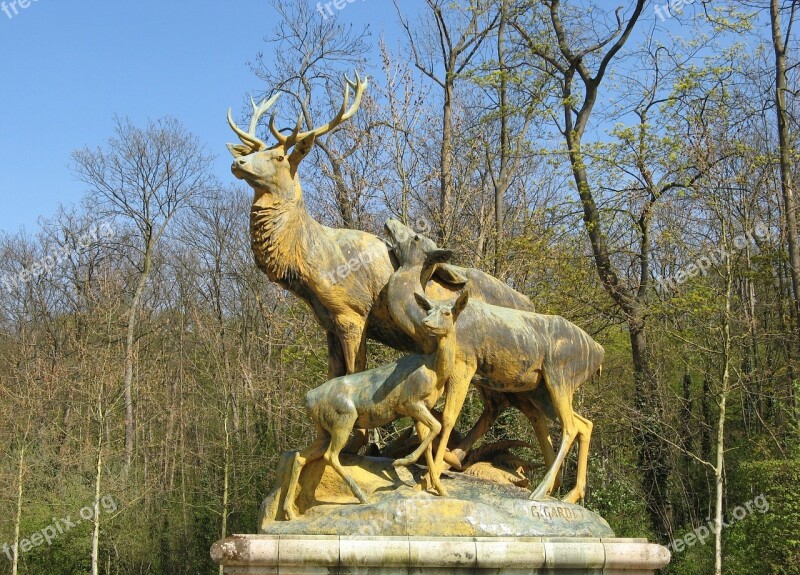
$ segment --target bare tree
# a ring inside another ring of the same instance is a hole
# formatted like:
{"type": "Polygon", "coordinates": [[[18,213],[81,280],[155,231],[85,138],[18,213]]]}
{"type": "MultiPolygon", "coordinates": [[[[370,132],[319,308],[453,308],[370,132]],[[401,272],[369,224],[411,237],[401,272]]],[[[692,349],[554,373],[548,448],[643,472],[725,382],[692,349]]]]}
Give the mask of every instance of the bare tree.
{"type": "Polygon", "coordinates": [[[453,176],[453,169],[455,149],[455,132],[454,123],[456,82],[462,79],[470,70],[470,66],[474,64],[485,41],[497,25],[501,12],[491,13],[492,2],[480,0],[470,0],[468,7],[457,6],[448,0],[426,0],[426,5],[437,27],[432,37],[425,35],[427,31],[421,21],[413,27],[402,15],[398,1],[394,0],[395,6],[408,39],[416,67],[442,89],[441,134],[439,164],[440,189],[439,196],[440,219],[438,234],[439,243],[446,246],[451,239],[454,223],[455,206],[453,176]],[[444,72],[438,71],[441,65],[444,72]]]}
{"type": "MultiPolygon", "coordinates": [[[[261,53],[251,65],[254,72],[270,89],[288,95],[294,115],[285,115],[294,127],[297,116],[308,126],[320,125],[319,118],[333,116],[330,109],[318,110],[312,103],[312,94],[324,92],[330,97],[315,100],[335,103],[341,90],[341,71],[360,67],[369,49],[367,29],[355,29],[339,23],[335,15],[329,18],[321,18],[309,2],[288,3],[271,0],[272,6],[280,21],[269,41],[274,47],[268,62],[261,53]]],[[[334,133],[316,140],[315,149],[320,149],[327,165],[316,164],[317,176],[327,171],[333,184],[333,199],[341,224],[347,228],[357,228],[360,198],[348,183],[347,172],[347,158],[358,151],[358,142],[340,143],[334,133]]],[[[306,193],[313,192],[319,185],[306,186],[306,193]]],[[[312,165],[306,160],[306,171],[312,165]]]]}
{"type": "Polygon", "coordinates": [[[127,119],[116,118],[115,136],[108,140],[105,148],[93,150],[86,148],[73,153],[73,167],[78,179],[89,186],[90,199],[99,209],[98,213],[130,222],[138,232],[131,258],[136,269],[137,277],[129,305],[126,324],[125,363],[123,386],[126,410],[125,425],[125,464],[129,467],[133,456],[135,432],[133,386],[137,321],[142,299],[150,274],[155,250],[174,214],[195,195],[203,193],[212,183],[209,171],[211,157],[207,154],[194,136],[175,120],[168,118],[150,122],[146,128],[137,128],[127,119]]]}

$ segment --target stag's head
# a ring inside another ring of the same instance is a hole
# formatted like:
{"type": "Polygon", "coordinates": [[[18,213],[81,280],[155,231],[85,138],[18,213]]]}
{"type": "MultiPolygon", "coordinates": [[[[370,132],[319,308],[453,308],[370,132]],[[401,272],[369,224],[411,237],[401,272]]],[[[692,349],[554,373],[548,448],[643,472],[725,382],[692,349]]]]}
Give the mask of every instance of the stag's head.
{"type": "Polygon", "coordinates": [[[238,179],[243,179],[259,194],[269,193],[283,199],[294,199],[299,197],[300,191],[297,169],[301,161],[311,150],[317,137],[328,133],[355,114],[360,105],[363,93],[368,85],[367,79],[362,80],[356,73],[356,81],[352,82],[345,76],[345,90],[343,102],[339,112],[330,122],[309,131],[301,132],[302,115],[291,134],[285,135],[275,125],[275,115],[270,116],[269,129],[278,142],[271,147],[257,136],[258,121],[269,110],[279,97],[279,93],[257,105],[252,99],[253,110],[248,131],[244,131],[233,121],[231,109],[228,113],[228,123],[241,140],[242,144],[228,144],[228,149],[234,157],[232,172],[238,179]],[[351,88],[355,93],[352,104],[349,103],[351,88]]]}
{"type": "Polygon", "coordinates": [[[433,302],[427,299],[424,295],[417,293],[414,294],[418,304],[427,314],[422,323],[422,328],[428,335],[440,338],[444,337],[453,333],[455,328],[455,323],[469,301],[469,290],[464,290],[453,304],[449,301],[437,301],[433,302]]]}

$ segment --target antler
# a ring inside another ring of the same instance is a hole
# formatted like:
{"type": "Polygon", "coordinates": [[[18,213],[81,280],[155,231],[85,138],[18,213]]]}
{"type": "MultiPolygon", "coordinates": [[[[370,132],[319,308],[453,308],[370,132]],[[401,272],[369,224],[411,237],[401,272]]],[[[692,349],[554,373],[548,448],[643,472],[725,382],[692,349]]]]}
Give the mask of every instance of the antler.
{"type": "Polygon", "coordinates": [[[253,110],[248,131],[249,132],[245,132],[239,128],[233,120],[232,115],[232,109],[228,110],[228,122],[231,127],[236,133],[244,144],[250,146],[253,151],[258,151],[268,148],[267,144],[257,137],[256,132],[259,120],[276,101],[280,95],[280,91],[270,98],[262,101],[258,106],[251,97],[251,103],[253,110]]]}
{"type": "Polygon", "coordinates": [[[368,78],[361,79],[356,70],[356,82],[351,81],[345,74],[344,78],[346,83],[344,97],[341,108],[336,116],[330,121],[322,126],[306,132],[300,133],[300,129],[302,122],[302,115],[298,120],[297,124],[291,135],[287,136],[283,135],[275,126],[275,116],[273,115],[269,123],[270,130],[278,141],[280,146],[288,148],[294,145],[299,141],[311,136],[318,137],[328,133],[336,127],[353,116],[359,108],[363,94],[368,85],[368,78]],[[348,109],[351,88],[356,91],[352,103],[348,109]]]}

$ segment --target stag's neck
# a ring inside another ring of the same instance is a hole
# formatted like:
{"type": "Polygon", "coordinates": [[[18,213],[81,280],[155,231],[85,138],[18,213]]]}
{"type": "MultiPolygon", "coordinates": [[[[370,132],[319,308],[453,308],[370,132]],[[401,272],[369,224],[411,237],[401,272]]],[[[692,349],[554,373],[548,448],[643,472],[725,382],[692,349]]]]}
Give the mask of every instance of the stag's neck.
{"type": "Polygon", "coordinates": [[[438,345],[435,357],[434,367],[438,380],[439,386],[444,385],[451,375],[454,369],[456,354],[456,340],[455,333],[452,332],[447,335],[438,338],[438,345]]]}
{"type": "Polygon", "coordinates": [[[322,226],[309,215],[301,198],[291,201],[275,201],[265,195],[255,201],[251,208],[251,245],[258,266],[274,281],[290,286],[294,281],[306,277],[309,271],[308,252],[311,234],[322,234],[322,226]]]}

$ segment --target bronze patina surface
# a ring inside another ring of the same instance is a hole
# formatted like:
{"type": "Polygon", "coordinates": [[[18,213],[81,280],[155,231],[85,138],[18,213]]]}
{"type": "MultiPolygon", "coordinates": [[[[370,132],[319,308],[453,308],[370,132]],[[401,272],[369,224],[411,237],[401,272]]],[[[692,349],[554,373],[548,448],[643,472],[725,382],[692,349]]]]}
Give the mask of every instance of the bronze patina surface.
{"type": "MultiPolygon", "coordinates": [[[[327,333],[330,380],[308,393],[305,408],[317,431],[317,440],[292,456],[291,473],[281,475],[282,513],[293,520],[306,511],[301,499],[310,484],[308,464],[332,468],[339,483],[365,507],[377,504],[362,488],[357,465],[346,471],[339,458],[352,431],[386,425],[405,416],[412,419],[419,440],[410,453],[396,454],[395,466],[411,464],[425,452],[428,472],[421,484],[446,498],[449,489],[438,480],[449,464],[459,467],[466,461],[484,464],[471,474],[498,478],[498,485],[525,481],[514,468],[494,472],[492,464],[469,457],[472,449],[505,407],[516,407],[530,419],[548,470],[530,498],[544,501],[560,485],[562,464],[574,443],[578,445],[577,481],[564,500],[573,504],[584,498],[592,423],[572,410],[573,393],[601,368],[603,348],[581,329],[560,316],[536,314],[531,300],[483,271],[451,265],[451,253],[393,219],[387,222],[388,245],[369,233],[325,227],[311,218],[305,207],[297,169],[317,140],[356,114],[368,82],[357,75],[355,83],[346,78],[343,103],[332,121],[305,132],[300,119],[289,135],[276,128],[274,115],[268,125],[276,144],[269,146],[257,136],[259,120],[277,100],[277,95],[254,107],[247,132],[237,126],[228,112],[229,124],[242,142],[228,147],[234,157],[232,172],[255,190],[251,214],[251,243],[257,265],[274,282],[288,289],[308,304],[327,333]],[[484,413],[463,440],[453,447],[448,443],[470,385],[475,382],[485,403],[484,413]],[[368,336],[398,350],[427,354],[407,356],[396,362],[366,371],[366,340],[368,336]],[[559,421],[562,431],[561,446],[555,454],[544,415],[559,421]],[[442,395],[445,401],[439,418],[434,408],[442,395]]],[[[484,504],[477,498],[470,505],[484,504]]]]}

